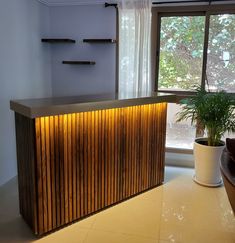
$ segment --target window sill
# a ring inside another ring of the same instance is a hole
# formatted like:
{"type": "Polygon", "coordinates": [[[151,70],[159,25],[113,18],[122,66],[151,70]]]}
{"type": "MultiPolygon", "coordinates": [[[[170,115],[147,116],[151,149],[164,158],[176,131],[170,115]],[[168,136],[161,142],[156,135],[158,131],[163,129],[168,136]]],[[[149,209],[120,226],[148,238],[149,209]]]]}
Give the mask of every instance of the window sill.
{"type": "Polygon", "coordinates": [[[165,151],[169,153],[173,153],[184,154],[193,154],[193,149],[189,149],[183,148],[184,149],[171,147],[166,147],[166,150],[165,151]]]}

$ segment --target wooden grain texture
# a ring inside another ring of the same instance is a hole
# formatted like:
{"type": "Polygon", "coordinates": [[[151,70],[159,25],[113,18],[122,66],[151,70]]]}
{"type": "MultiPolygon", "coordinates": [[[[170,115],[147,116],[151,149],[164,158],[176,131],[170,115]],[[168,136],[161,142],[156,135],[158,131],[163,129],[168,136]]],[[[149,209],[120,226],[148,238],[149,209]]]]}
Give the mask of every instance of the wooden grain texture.
{"type": "MultiPolygon", "coordinates": [[[[44,231],[42,222],[40,225],[38,222],[38,217],[39,213],[43,214],[42,189],[42,179],[41,168],[38,164],[36,160],[36,152],[34,147],[36,138],[35,135],[35,120],[29,119],[15,112],[16,143],[17,153],[18,181],[19,201],[19,205],[20,213],[32,229],[36,235],[37,234],[44,231]],[[37,180],[37,175],[40,177],[37,180]],[[39,206],[41,211],[39,211],[39,206]]],[[[40,124],[38,124],[36,129],[40,129],[40,124]]],[[[41,164],[41,160],[42,159],[38,158],[39,164],[41,164]]],[[[36,132],[40,135],[40,130],[36,132]]],[[[40,145],[39,146],[35,149],[39,149],[40,145]]]]}
{"type": "Polygon", "coordinates": [[[166,123],[166,103],[155,104],[96,111],[38,118],[34,120],[16,114],[16,121],[20,201],[20,210],[25,219],[32,227],[36,234],[43,234],[109,206],[161,184],[163,182],[166,123]]]}

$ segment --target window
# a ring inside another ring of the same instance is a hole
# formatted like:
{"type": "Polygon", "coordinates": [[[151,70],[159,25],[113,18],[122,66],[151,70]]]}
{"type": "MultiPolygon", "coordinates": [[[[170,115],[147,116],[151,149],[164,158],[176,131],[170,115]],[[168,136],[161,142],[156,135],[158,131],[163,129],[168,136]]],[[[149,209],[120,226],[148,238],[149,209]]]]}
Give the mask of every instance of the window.
{"type": "Polygon", "coordinates": [[[229,92],[235,92],[235,14],[223,14],[221,15],[214,15],[210,16],[209,40],[208,44],[207,57],[207,78],[210,90],[212,91],[214,90],[221,89],[225,90],[229,92]]]}
{"type": "MultiPolygon", "coordinates": [[[[176,8],[172,14],[169,9],[164,13],[157,9],[157,23],[158,21],[157,42],[156,85],[156,90],[160,92],[171,92],[183,96],[192,94],[195,85],[200,85],[211,91],[221,90],[222,89],[228,92],[235,92],[235,12],[233,13],[229,10],[219,10],[220,12],[204,11],[195,11],[191,8],[193,12],[183,12],[176,8]]],[[[195,127],[191,126],[190,121],[182,123],[176,123],[175,115],[179,109],[179,105],[173,104],[169,104],[168,109],[167,135],[166,142],[166,146],[176,148],[191,149],[196,132],[195,127]]]]}
{"type": "Polygon", "coordinates": [[[195,126],[192,126],[190,121],[189,120],[176,123],[176,113],[180,111],[180,106],[177,104],[170,103],[169,105],[168,103],[167,120],[166,143],[166,147],[170,148],[185,149],[193,149],[193,144],[195,136],[196,130],[195,126]]]}
{"type": "Polygon", "coordinates": [[[159,90],[163,90],[167,89],[174,90],[189,90],[201,83],[202,64],[203,56],[204,30],[205,24],[205,16],[175,16],[173,17],[161,17],[160,44],[160,52],[159,67],[158,86],[159,90]]]}

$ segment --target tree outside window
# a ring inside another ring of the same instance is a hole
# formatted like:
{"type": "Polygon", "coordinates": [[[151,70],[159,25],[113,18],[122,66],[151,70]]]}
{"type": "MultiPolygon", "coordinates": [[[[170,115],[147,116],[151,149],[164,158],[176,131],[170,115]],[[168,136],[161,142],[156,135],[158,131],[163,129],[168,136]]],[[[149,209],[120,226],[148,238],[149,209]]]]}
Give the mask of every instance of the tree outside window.
{"type": "MultiPolygon", "coordinates": [[[[182,94],[187,91],[192,91],[195,85],[205,85],[205,88],[211,91],[221,90],[225,90],[229,92],[235,92],[235,14],[214,14],[209,16],[209,25],[205,26],[206,16],[193,13],[193,15],[188,14],[177,16],[160,16],[160,37],[159,52],[158,75],[157,79],[159,91],[165,91],[170,92],[181,91],[182,94]],[[203,59],[206,55],[206,68],[203,68],[203,59]],[[206,50],[207,55],[202,54],[206,50]],[[208,39],[208,44],[204,41],[208,39]],[[201,80],[203,76],[206,80],[201,80]]],[[[175,122],[175,114],[179,108],[177,105],[169,105],[168,115],[167,142],[167,146],[171,147],[192,148],[192,143],[195,137],[195,130],[189,122],[179,124],[175,122]],[[185,140],[183,135],[187,133],[185,140]]]]}

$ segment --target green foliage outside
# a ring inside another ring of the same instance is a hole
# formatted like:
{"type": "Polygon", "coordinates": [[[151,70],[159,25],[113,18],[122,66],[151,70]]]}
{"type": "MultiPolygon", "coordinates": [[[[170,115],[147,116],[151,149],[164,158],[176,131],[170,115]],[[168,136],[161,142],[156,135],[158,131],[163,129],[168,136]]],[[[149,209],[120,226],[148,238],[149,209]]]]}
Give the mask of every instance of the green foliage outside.
{"type": "MultiPolygon", "coordinates": [[[[170,89],[190,90],[196,85],[201,84],[203,50],[205,29],[205,16],[179,16],[177,17],[161,17],[161,32],[160,55],[159,78],[159,88],[170,89]]],[[[209,83],[209,89],[214,90],[218,88],[235,92],[235,15],[227,15],[212,15],[210,18],[210,27],[208,51],[207,70],[207,79],[209,83]]]]}

